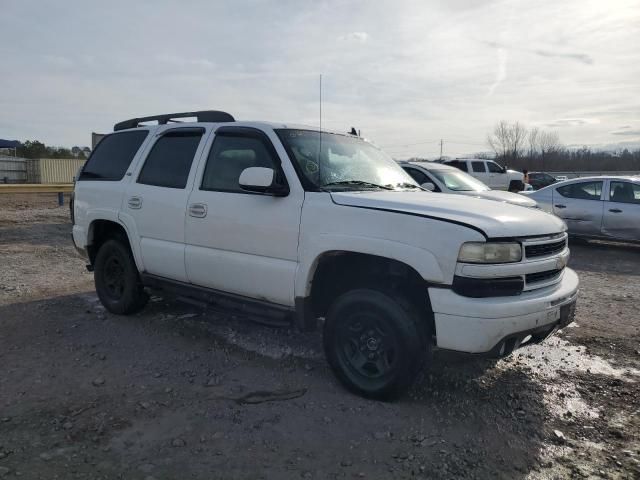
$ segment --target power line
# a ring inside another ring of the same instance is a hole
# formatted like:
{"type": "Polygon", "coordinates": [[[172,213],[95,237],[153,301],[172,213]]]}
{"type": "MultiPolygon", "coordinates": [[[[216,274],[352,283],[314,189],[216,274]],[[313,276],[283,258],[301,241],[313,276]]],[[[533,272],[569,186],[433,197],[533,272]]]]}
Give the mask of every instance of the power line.
{"type": "Polygon", "coordinates": [[[440,141],[438,140],[428,140],[430,141],[425,141],[414,143],[404,143],[392,145],[382,145],[381,148],[387,148],[402,147],[406,147],[419,145],[433,143],[437,143],[440,141]]]}
{"type": "Polygon", "coordinates": [[[438,140],[427,140],[419,142],[411,143],[402,143],[390,145],[381,145],[380,148],[390,149],[398,147],[408,147],[427,144],[439,144],[446,141],[446,142],[454,144],[466,145],[479,146],[486,146],[486,143],[460,141],[448,139],[442,139],[438,140]]]}

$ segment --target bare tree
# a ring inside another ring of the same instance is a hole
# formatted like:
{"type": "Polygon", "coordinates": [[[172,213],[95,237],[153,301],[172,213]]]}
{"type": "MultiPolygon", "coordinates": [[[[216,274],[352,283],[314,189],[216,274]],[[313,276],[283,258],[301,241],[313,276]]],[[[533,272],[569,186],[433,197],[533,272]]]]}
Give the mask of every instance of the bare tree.
{"type": "Polygon", "coordinates": [[[512,160],[516,161],[519,157],[523,156],[525,144],[527,137],[527,129],[517,121],[511,124],[503,120],[496,124],[493,133],[488,136],[487,141],[491,149],[495,152],[497,157],[503,160],[512,160]]]}
{"type": "Polygon", "coordinates": [[[529,150],[528,155],[530,160],[534,159],[538,155],[539,147],[539,141],[540,131],[538,127],[532,127],[529,132],[528,138],[529,146],[529,150]]]}
{"type": "Polygon", "coordinates": [[[508,155],[509,133],[509,126],[506,121],[500,121],[494,128],[493,133],[488,135],[487,140],[488,144],[492,150],[496,153],[496,157],[500,158],[504,158],[508,155]]]}
{"type": "Polygon", "coordinates": [[[561,150],[561,145],[559,135],[557,132],[553,131],[548,132],[542,131],[539,136],[539,146],[541,158],[541,170],[544,170],[544,166],[545,158],[554,153],[556,153],[561,150]]]}
{"type": "Polygon", "coordinates": [[[525,126],[516,121],[511,126],[511,134],[510,138],[511,148],[511,155],[514,160],[516,160],[523,155],[526,141],[527,137],[527,130],[525,126]]]}

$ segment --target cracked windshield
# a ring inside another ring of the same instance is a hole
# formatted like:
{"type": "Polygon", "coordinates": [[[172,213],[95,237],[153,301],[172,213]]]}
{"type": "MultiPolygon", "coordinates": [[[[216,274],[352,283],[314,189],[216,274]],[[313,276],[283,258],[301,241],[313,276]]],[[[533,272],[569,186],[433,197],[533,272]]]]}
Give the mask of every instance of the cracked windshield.
{"type": "Polygon", "coordinates": [[[278,131],[278,135],[290,153],[298,169],[309,183],[318,189],[337,190],[393,190],[420,189],[413,179],[392,159],[377,147],[357,137],[306,130],[295,130],[287,129],[278,131]]]}

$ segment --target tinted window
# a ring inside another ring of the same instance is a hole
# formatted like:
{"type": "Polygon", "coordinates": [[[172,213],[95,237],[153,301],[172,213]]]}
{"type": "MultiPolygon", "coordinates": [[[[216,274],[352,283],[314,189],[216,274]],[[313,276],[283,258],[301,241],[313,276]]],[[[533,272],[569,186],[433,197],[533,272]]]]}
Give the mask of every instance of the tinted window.
{"type": "Polygon", "coordinates": [[[451,162],[449,162],[448,165],[455,167],[463,171],[468,172],[467,162],[453,161],[451,162]]]}
{"type": "Polygon", "coordinates": [[[600,200],[603,182],[601,181],[597,181],[595,182],[585,182],[570,184],[557,188],[557,192],[564,197],[570,198],[592,200],[600,200]]]}
{"type": "Polygon", "coordinates": [[[640,185],[627,182],[611,182],[610,189],[610,201],[624,203],[635,203],[640,204],[640,185]]]}
{"type": "Polygon", "coordinates": [[[203,177],[201,189],[221,191],[248,193],[239,186],[239,177],[243,170],[250,167],[263,167],[275,169],[277,164],[263,142],[259,139],[249,137],[224,135],[217,136],[211,149],[203,177]]]}
{"type": "Polygon", "coordinates": [[[193,159],[204,131],[203,129],[186,129],[168,132],[157,140],[147,158],[138,179],[138,183],[173,188],[185,188],[191,167],[193,159]]]}
{"type": "Polygon", "coordinates": [[[497,164],[493,162],[487,162],[487,165],[489,172],[494,173],[503,173],[503,171],[502,167],[497,164]]]}
{"type": "Polygon", "coordinates": [[[81,174],[78,180],[107,180],[116,181],[122,179],[132,160],[148,134],[148,130],[140,130],[107,135],[99,143],[94,150],[83,169],[81,174]]]}
{"type": "Polygon", "coordinates": [[[416,169],[412,168],[404,168],[405,171],[420,185],[424,183],[432,181],[424,174],[424,173],[416,169]]]}
{"type": "Polygon", "coordinates": [[[485,165],[485,163],[481,161],[473,161],[472,164],[472,168],[473,172],[483,173],[486,172],[485,165]]]}

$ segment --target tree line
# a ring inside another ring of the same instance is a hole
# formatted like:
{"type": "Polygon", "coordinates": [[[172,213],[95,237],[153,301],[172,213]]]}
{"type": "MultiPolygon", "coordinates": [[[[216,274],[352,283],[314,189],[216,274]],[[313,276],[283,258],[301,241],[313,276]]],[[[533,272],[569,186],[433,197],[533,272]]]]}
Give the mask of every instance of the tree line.
{"type": "MultiPolygon", "coordinates": [[[[557,132],[543,130],[536,127],[528,128],[519,122],[509,123],[505,121],[499,121],[495,126],[493,130],[487,137],[487,144],[494,153],[496,161],[510,168],[520,170],[526,169],[530,171],[640,171],[640,149],[630,150],[626,148],[620,152],[596,151],[586,146],[576,149],[569,149],[563,145],[557,132]]],[[[486,153],[478,156],[487,157],[486,153]]]]}
{"type": "Polygon", "coordinates": [[[16,156],[19,157],[32,159],[43,158],[87,158],[91,150],[87,147],[81,147],[75,146],[71,148],[46,146],[44,143],[37,140],[28,140],[21,143],[16,149],[16,156]]]}

